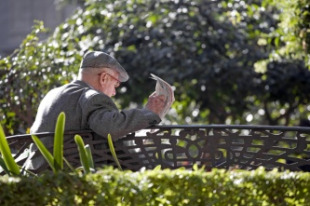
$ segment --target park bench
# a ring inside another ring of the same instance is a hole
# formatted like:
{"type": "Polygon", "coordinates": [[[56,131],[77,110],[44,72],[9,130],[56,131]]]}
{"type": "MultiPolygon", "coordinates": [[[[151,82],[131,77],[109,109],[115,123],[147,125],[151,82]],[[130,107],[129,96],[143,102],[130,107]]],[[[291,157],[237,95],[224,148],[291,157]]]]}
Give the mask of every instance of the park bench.
{"type": "MultiPolygon", "coordinates": [[[[276,168],[280,170],[301,171],[310,171],[310,127],[263,126],[237,125],[159,125],[151,128],[132,133],[121,139],[113,142],[120,163],[123,169],[128,169],[136,171],[142,168],[148,169],[152,169],[159,165],[163,168],[169,168],[174,169],[182,167],[191,169],[195,164],[208,170],[215,168],[253,170],[261,166],[269,170],[276,168]]],[[[85,144],[89,144],[92,151],[94,161],[96,168],[105,165],[116,165],[108,146],[107,139],[98,136],[90,131],[70,131],[65,133],[64,152],[67,160],[75,167],[79,166],[80,160],[76,145],[73,137],[76,133],[82,136],[85,144]]],[[[21,154],[32,142],[31,137],[28,133],[27,135],[17,135],[7,137],[11,148],[17,160],[21,154]]],[[[48,132],[35,134],[40,138],[47,137],[53,137],[54,133],[48,132]]]]}

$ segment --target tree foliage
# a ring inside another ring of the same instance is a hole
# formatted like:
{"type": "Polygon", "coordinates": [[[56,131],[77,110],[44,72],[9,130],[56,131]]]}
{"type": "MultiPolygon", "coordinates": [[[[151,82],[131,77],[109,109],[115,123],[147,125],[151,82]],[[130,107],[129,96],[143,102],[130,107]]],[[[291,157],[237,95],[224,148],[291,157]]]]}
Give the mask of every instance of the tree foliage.
{"type": "Polygon", "coordinates": [[[41,23],[37,23],[16,52],[0,61],[0,114],[8,132],[13,133],[31,126],[39,101],[49,89],[71,81],[77,73],[82,55],[88,50],[102,50],[115,56],[131,75],[131,79],[121,87],[117,99],[122,108],[135,104],[140,105],[153,90],[155,85],[149,81],[150,73],[155,73],[175,86],[176,101],[166,123],[228,123],[283,124],[287,125],[298,124],[300,118],[309,118],[310,83],[308,65],[304,60],[310,53],[301,46],[288,47],[295,42],[307,46],[309,42],[309,4],[304,0],[296,0],[296,5],[292,8],[287,0],[283,0],[278,3],[265,0],[237,1],[231,0],[219,1],[185,0],[165,1],[139,0],[117,1],[111,0],[103,1],[87,0],[82,8],[77,9],[74,15],[56,29],[46,41],[40,41],[37,34],[46,30],[41,23]],[[285,12],[293,10],[290,14],[285,20],[285,12]],[[294,20],[287,27],[288,19],[294,20]]]}
{"type": "Polygon", "coordinates": [[[267,0],[270,4],[278,7],[280,11],[282,11],[279,15],[280,21],[278,26],[274,33],[269,36],[276,40],[276,50],[271,54],[271,59],[280,61],[279,60],[283,58],[304,60],[308,67],[310,64],[310,46],[309,48],[310,40],[310,3],[306,0],[282,0],[278,1],[272,0],[267,0]]]}

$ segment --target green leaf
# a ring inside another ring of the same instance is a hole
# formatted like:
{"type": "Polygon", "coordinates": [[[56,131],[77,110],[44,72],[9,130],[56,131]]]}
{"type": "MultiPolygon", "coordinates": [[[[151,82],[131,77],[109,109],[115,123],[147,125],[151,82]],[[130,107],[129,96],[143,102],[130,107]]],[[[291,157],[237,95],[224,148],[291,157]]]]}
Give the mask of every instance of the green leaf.
{"type": "Polygon", "coordinates": [[[7,168],[12,174],[16,175],[20,175],[20,172],[19,167],[16,163],[13,157],[9,146],[2,127],[0,124],[0,150],[2,154],[4,162],[5,162],[7,168]]]}
{"type": "Polygon", "coordinates": [[[197,164],[194,164],[193,167],[193,171],[198,171],[198,169],[199,169],[197,164]]]}
{"type": "Polygon", "coordinates": [[[65,119],[65,113],[63,112],[61,112],[58,117],[55,129],[54,144],[53,152],[54,158],[54,166],[56,170],[57,171],[61,169],[63,169],[63,151],[64,137],[65,119]]]}
{"type": "Polygon", "coordinates": [[[86,174],[90,173],[90,165],[88,161],[87,154],[86,149],[85,151],[85,147],[82,137],[79,135],[75,135],[74,139],[78,147],[81,163],[83,167],[84,171],[86,174]]]}
{"type": "Polygon", "coordinates": [[[85,149],[89,164],[90,164],[90,167],[94,169],[94,164],[91,151],[90,147],[87,143],[87,145],[85,145],[84,149],[85,147],[85,149]]]}
{"type": "Polygon", "coordinates": [[[154,171],[160,171],[161,169],[161,165],[157,165],[153,170],[154,171]]]}
{"type": "Polygon", "coordinates": [[[10,174],[10,172],[7,167],[3,158],[0,156],[0,167],[4,170],[6,174],[10,174]]]}
{"type": "Polygon", "coordinates": [[[118,160],[115,150],[113,143],[112,138],[110,134],[108,134],[108,144],[112,155],[119,169],[122,170],[122,168],[118,160]]]}
{"type": "Polygon", "coordinates": [[[71,171],[75,171],[74,167],[70,164],[66,158],[64,157],[63,159],[66,164],[71,170],[71,171]]]}
{"type": "Polygon", "coordinates": [[[44,158],[45,158],[49,165],[53,170],[54,174],[56,171],[56,170],[54,166],[54,157],[52,155],[47,149],[42,142],[37,136],[33,135],[32,134],[32,139],[42,154],[44,158]]]}

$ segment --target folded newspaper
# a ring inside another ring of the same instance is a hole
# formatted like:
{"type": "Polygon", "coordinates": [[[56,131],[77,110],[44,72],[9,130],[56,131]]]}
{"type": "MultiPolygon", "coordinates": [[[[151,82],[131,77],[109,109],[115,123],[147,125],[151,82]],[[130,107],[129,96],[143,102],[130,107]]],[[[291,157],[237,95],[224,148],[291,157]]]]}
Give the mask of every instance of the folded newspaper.
{"type": "Polygon", "coordinates": [[[160,113],[159,115],[162,120],[164,117],[168,112],[171,107],[171,106],[175,99],[174,97],[174,93],[172,87],[165,81],[157,76],[153,74],[151,74],[151,78],[155,80],[156,80],[156,82],[155,91],[157,95],[164,95],[165,97],[165,104],[164,108],[160,113]]]}

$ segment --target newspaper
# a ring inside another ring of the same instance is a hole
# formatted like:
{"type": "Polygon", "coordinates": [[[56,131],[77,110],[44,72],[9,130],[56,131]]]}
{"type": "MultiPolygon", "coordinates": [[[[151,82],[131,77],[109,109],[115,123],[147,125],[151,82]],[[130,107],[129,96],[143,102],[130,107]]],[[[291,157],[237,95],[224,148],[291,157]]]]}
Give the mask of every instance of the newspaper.
{"type": "Polygon", "coordinates": [[[165,100],[165,104],[164,108],[160,113],[159,115],[162,120],[164,117],[168,112],[171,107],[171,106],[175,99],[174,97],[174,93],[172,87],[165,81],[157,76],[153,74],[151,74],[151,78],[155,80],[156,80],[156,82],[155,91],[157,95],[163,95],[166,97],[165,100]]]}

